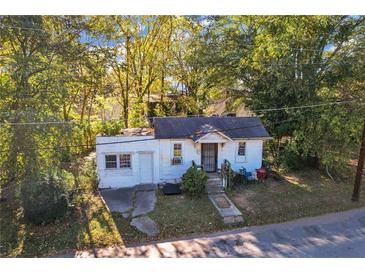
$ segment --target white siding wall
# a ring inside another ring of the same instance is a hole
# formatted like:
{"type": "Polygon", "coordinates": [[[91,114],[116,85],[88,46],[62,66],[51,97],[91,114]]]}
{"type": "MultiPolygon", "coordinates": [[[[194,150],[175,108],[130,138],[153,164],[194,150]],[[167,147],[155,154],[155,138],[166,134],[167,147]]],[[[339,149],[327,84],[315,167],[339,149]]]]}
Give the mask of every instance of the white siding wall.
{"type": "Polygon", "coordinates": [[[185,172],[192,164],[193,159],[198,165],[200,162],[200,144],[195,144],[195,142],[189,139],[160,139],[160,177],[161,181],[170,181],[176,179],[180,179],[185,172]],[[171,165],[171,160],[173,157],[173,143],[182,143],[182,151],[183,163],[180,165],[171,165]]]}
{"type": "Polygon", "coordinates": [[[159,140],[156,140],[151,137],[142,136],[128,137],[118,136],[108,137],[98,136],[96,140],[99,143],[127,141],[151,138],[151,140],[136,142],[120,144],[97,145],[96,148],[97,166],[97,170],[100,182],[98,187],[103,188],[113,187],[112,188],[133,186],[140,183],[140,175],[139,170],[140,166],[139,159],[139,153],[144,152],[149,152],[153,153],[153,182],[157,183],[159,179],[159,140]],[[105,154],[117,154],[122,153],[131,153],[132,160],[132,165],[131,169],[105,169],[105,154]]]}
{"type": "Polygon", "coordinates": [[[263,141],[261,140],[235,140],[232,142],[228,142],[223,145],[218,145],[218,168],[223,162],[226,158],[231,164],[233,170],[237,171],[241,168],[244,167],[250,172],[254,171],[261,167],[262,163],[263,141]],[[246,155],[243,157],[238,155],[238,145],[240,141],[242,142],[246,142],[246,155]]]}
{"type": "MultiPolygon", "coordinates": [[[[201,163],[201,144],[197,144],[193,141],[189,139],[166,139],[156,140],[151,137],[142,136],[128,137],[119,136],[107,137],[97,137],[97,143],[138,140],[150,138],[152,140],[120,144],[96,145],[97,165],[97,170],[100,182],[99,188],[114,187],[129,187],[140,183],[140,172],[139,153],[148,152],[153,153],[153,183],[157,183],[161,182],[179,180],[184,173],[192,164],[193,159],[199,166],[201,163]],[[125,153],[131,153],[132,157],[132,169],[105,169],[105,154],[114,154],[125,153]],[[180,165],[172,165],[171,160],[173,157],[173,143],[182,143],[182,151],[183,163],[180,165]]],[[[218,144],[218,168],[220,168],[221,164],[225,159],[229,160],[234,170],[238,171],[243,165],[249,172],[261,167],[262,161],[262,154],[263,140],[241,140],[246,142],[246,157],[238,157],[237,153],[239,140],[235,140],[232,142],[228,142],[224,144],[218,144]]]]}

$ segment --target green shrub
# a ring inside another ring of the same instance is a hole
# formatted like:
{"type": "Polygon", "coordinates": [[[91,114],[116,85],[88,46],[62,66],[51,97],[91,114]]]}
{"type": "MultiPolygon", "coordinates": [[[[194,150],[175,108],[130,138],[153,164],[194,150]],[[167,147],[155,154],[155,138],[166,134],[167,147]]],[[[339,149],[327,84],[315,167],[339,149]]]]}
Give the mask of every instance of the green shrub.
{"type": "Polygon", "coordinates": [[[299,170],[303,165],[303,161],[297,151],[290,146],[286,146],[282,151],[280,154],[279,158],[280,168],[285,170],[286,171],[295,170],[299,170]]]}
{"type": "Polygon", "coordinates": [[[25,220],[34,224],[44,224],[52,222],[59,218],[63,217],[68,212],[69,206],[69,198],[70,194],[74,188],[74,178],[72,174],[65,171],[58,171],[57,173],[53,172],[50,172],[45,175],[39,175],[40,178],[25,182],[22,188],[22,200],[24,216],[25,220]]]}
{"type": "Polygon", "coordinates": [[[95,155],[86,160],[85,158],[85,162],[81,168],[80,172],[78,176],[79,184],[80,189],[95,191],[98,189],[99,181],[97,175],[96,162],[95,155]]]}
{"type": "Polygon", "coordinates": [[[116,135],[120,133],[123,128],[123,122],[118,120],[111,120],[113,121],[103,122],[101,125],[101,132],[102,132],[107,135],[116,135]]]}
{"type": "Polygon", "coordinates": [[[208,177],[206,173],[202,170],[198,170],[198,169],[194,167],[190,167],[182,177],[182,180],[181,189],[189,195],[193,197],[200,197],[204,190],[208,177]]]}

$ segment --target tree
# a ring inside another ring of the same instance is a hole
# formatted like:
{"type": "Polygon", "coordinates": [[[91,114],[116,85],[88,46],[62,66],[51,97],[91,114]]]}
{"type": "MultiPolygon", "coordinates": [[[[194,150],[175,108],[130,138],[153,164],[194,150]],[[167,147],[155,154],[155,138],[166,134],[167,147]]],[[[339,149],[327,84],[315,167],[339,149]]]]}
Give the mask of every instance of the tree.
{"type": "MultiPolygon", "coordinates": [[[[357,77],[362,74],[358,71],[351,76],[352,67],[363,67],[363,57],[361,49],[363,42],[364,18],[347,16],[234,16],[208,18],[209,23],[201,39],[205,44],[200,55],[203,56],[201,66],[210,67],[210,77],[216,85],[222,88],[228,86],[234,88],[229,95],[233,104],[237,106],[243,103],[252,109],[279,108],[312,104],[323,102],[361,98],[353,93],[342,94],[338,89],[346,78],[347,83],[363,86],[364,82],[357,77]]],[[[360,123],[345,123],[349,116],[355,121],[364,114],[359,105],[344,105],[340,107],[324,107],[320,109],[288,110],[258,113],[275,139],[270,147],[275,159],[280,159],[278,154],[283,148],[282,137],[286,137],[292,145],[288,146],[301,158],[313,157],[318,162],[332,166],[345,156],[329,161],[329,146],[337,156],[346,155],[334,145],[339,142],[354,145],[360,123]],[[341,123],[341,134],[327,134],[337,132],[341,123]],[[332,124],[327,119],[339,121],[332,124]]],[[[347,151],[351,150],[349,145],[347,151]]]]}
{"type": "Polygon", "coordinates": [[[5,122],[9,122],[2,131],[7,141],[3,145],[3,149],[2,166],[6,172],[5,179],[7,183],[27,188],[25,182],[33,179],[37,180],[41,171],[46,169],[59,161],[59,156],[55,151],[44,149],[48,147],[57,147],[58,139],[66,133],[70,128],[56,123],[62,121],[60,109],[60,102],[64,97],[66,91],[64,81],[64,64],[70,61],[78,50],[79,25],[82,23],[77,18],[59,17],[17,16],[1,16],[0,20],[1,26],[0,31],[1,47],[1,67],[4,75],[1,79],[0,92],[1,109],[5,122]],[[32,124],[30,123],[44,121],[49,122],[44,124],[32,124]]]}

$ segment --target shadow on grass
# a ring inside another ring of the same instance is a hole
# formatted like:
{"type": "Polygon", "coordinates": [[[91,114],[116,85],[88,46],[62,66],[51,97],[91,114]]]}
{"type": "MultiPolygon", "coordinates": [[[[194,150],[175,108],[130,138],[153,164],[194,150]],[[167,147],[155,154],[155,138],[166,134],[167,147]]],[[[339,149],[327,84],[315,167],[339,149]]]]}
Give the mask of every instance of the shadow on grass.
{"type": "Polygon", "coordinates": [[[148,236],[130,225],[131,217],[126,219],[119,213],[112,213],[113,218],[126,247],[134,247],[144,245],[153,242],[187,236],[198,235],[230,228],[230,226],[224,225],[220,216],[205,194],[200,198],[192,199],[184,195],[165,196],[157,191],[157,202],[154,210],[147,215],[154,221],[155,221],[160,231],[159,235],[153,236],[148,236]]]}
{"type": "Polygon", "coordinates": [[[20,209],[11,209],[10,205],[4,202],[0,203],[0,226],[1,224],[0,235],[1,239],[0,252],[0,257],[40,257],[47,256],[71,250],[89,249],[124,244],[112,217],[102,203],[97,195],[89,194],[80,198],[79,205],[69,215],[50,224],[44,225],[38,225],[26,224],[23,219],[20,209]]]}
{"type": "Polygon", "coordinates": [[[338,181],[334,182],[320,170],[307,168],[300,171],[292,172],[283,175],[275,174],[265,181],[239,185],[230,191],[229,195],[246,217],[246,225],[256,225],[281,222],[303,217],[319,215],[332,212],[336,212],[363,206],[365,205],[365,200],[358,203],[352,203],[351,198],[352,184],[350,178],[345,181],[338,181]]]}
{"type": "Polygon", "coordinates": [[[25,234],[26,234],[25,225],[20,222],[20,218],[21,212],[19,209],[13,208],[5,202],[1,202],[0,205],[0,256],[5,257],[9,256],[12,257],[17,254],[23,250],[25,234]]]}
{"type": "MultiPolygon", "coordinates": [[[[159,225],[160,233],[157,237],[149,237],[138,231],[130,225],[130,219],[125,219],[121,214],[109,212],[98,195],[90,192],[79,195],[74,212],[52,224],[36,226],[23,223],[21,210],[13,207],[4,202],[0,202],[0,257],[37,257],[68,253],[74,256],[75,250],[92,249],[97,257],[96,248],[111,246],[135,246],[151,242],[224,230],[232,228],[224,225],[215,209],[206,196],[199,199],[191,199],[183,195],[175,196],[165,196],[158,194],[158,199],[155,210],[147,215],[159,225]]],[[[254,225],[281,222],[307,216],[313,216],[331,212],[340,211],[365,205],[365,199],[361,199],[357,204],[350,201],[352,185],[349,181],[345,183],[334,183],[318,171],[306,170],[300,172],[292,173],[280,177],[276,180],[238,186],[229,193],[233,201],[241,210],[246,221],[245,225],[254,225]]]]}
{"type": "Polygon", "coordinates": [[[66,217],[53,224],[43,225],[38,226],[25,223],[22,218],[21,209],[12,210],[9,204],[1,203],[1,216],[0,220],[1,226],[1,236],[0,257],[39,257],[43,255],[51,253],[63,248],[68,248],[76,246],[78,241],[77,236],[78,232],[81,230],[81,226],[72,218],[66,217]]]}

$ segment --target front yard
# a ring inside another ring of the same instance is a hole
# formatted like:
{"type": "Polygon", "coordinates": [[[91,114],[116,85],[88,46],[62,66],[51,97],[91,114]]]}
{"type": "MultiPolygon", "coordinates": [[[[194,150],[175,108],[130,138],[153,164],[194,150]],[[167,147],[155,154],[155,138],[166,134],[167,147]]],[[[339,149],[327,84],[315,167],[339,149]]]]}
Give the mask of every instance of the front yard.
{"type": "Polygon", "coordinates": [[[119,230],[123,239],[127,245],[132,245],[144,243],[150,241],[168,239],[196,234],[207,233],[225,229],[225,227],[218,213],[209,200],[207,196],[204,196],[199,199],[192,199],[184,195],[172,196],[165,196],[157,192],[157,203],[154,211],[148,214],[149,217],[156,222],[159,228],[160,232],[156,237],[149,237],[130,226],[128,221],[119,213],[112,213],[115,223],[119,230]]]}
{"type": "MultiPolygon", "coordinates": [[[[352,208],[365,206],[365,200],[364,195],[357,204],[351,201],[354,175],[348,174],[346,179],[341,179],[337,178],[333,181],[323,173],[317,170],[308,168],[298,171],[289,173],[284,175],[280,175],[277,179],[271,178],[264,182],[256,182],[238,186],[234,190],[227,192],[232,200],[241,211],[246,220],[246,225],[257,225],[282,222],[303,217],[320,215],[327,213],[347,210],[352,208]]],[[[364,184],[361,189],[364,191],[364,184]]]]}
{"type": "Polygon", "coordinates": [[[144,243],[153,240],[167,239],[187,235],[211,232],[224,229],[223,225],[217,212],[206,196],[199,199],[193,200],[182,195],[178,196],[163,196],[159,194],[155,210],[148,215],[159,225],[160,233],[157,237],[149,237],[130,226],[128,221],[119,213],[110,213],[105,206],[99,195],[90,192],[86,192],[78,197],[76,207],[73,214],[60,220],[53,224],[42,226],[28,225],[23,220],[21,211],[12,209],[5,203],[0,203],[0,257],[38,257],[59,254],[65,251],[75,249],[79,250],[117,245],[128,245],[144,243]]]}
{"type": "MultiPolygon", "coordinates": [[[[130,226],[128,221],[120,214],[115,213],[111,214],[104,205],[99,195],[88,190],[77,196],[73,213],[53,224],[42,226],[27,225],[23,220],[21,210],[11,207],[5,202],[0,202],[0,257],[25,257],[46,256],[61,254],[67,250],[76,249],[78,250],[116,245],[135,245],[154,240],[169,239],[184,236],[213,232],[233,228],[224,224],[215,209],[206,196],[193,200],[183,195],[175,196],[165,196],[157,194],[158,199],[155,210],[147,215],[158,224],[160,231],[159,235],[152,237],[148,237],[130,226]]],[[[307,169],[301,171],[289,173],[277,180],[271,179],[263,183],[254,183],[237,186],[234,190],[227,192],[230,197],[243,214],[246,222],[241,226],[265,224],[285,221],[306,216],[311,216],[365,206],[364,191],[359,203],[354,203],[350,200],[351,196],[353,177],[349,176],[347,180],[334,182],[317,170],[307,169]]]]}
{"type": "Polygon", "coordinates": [[[89,192],[79,196],[74,212],[53,224],[36,226],[24,223],[21,210],[17,209],[13,209],[5,203],[0,203],[0,257],[38,257],[51,255],[69,249],[81,249],[113,245],[124,244],[112,217],[106,209],[99,196],[89,192]]]}

